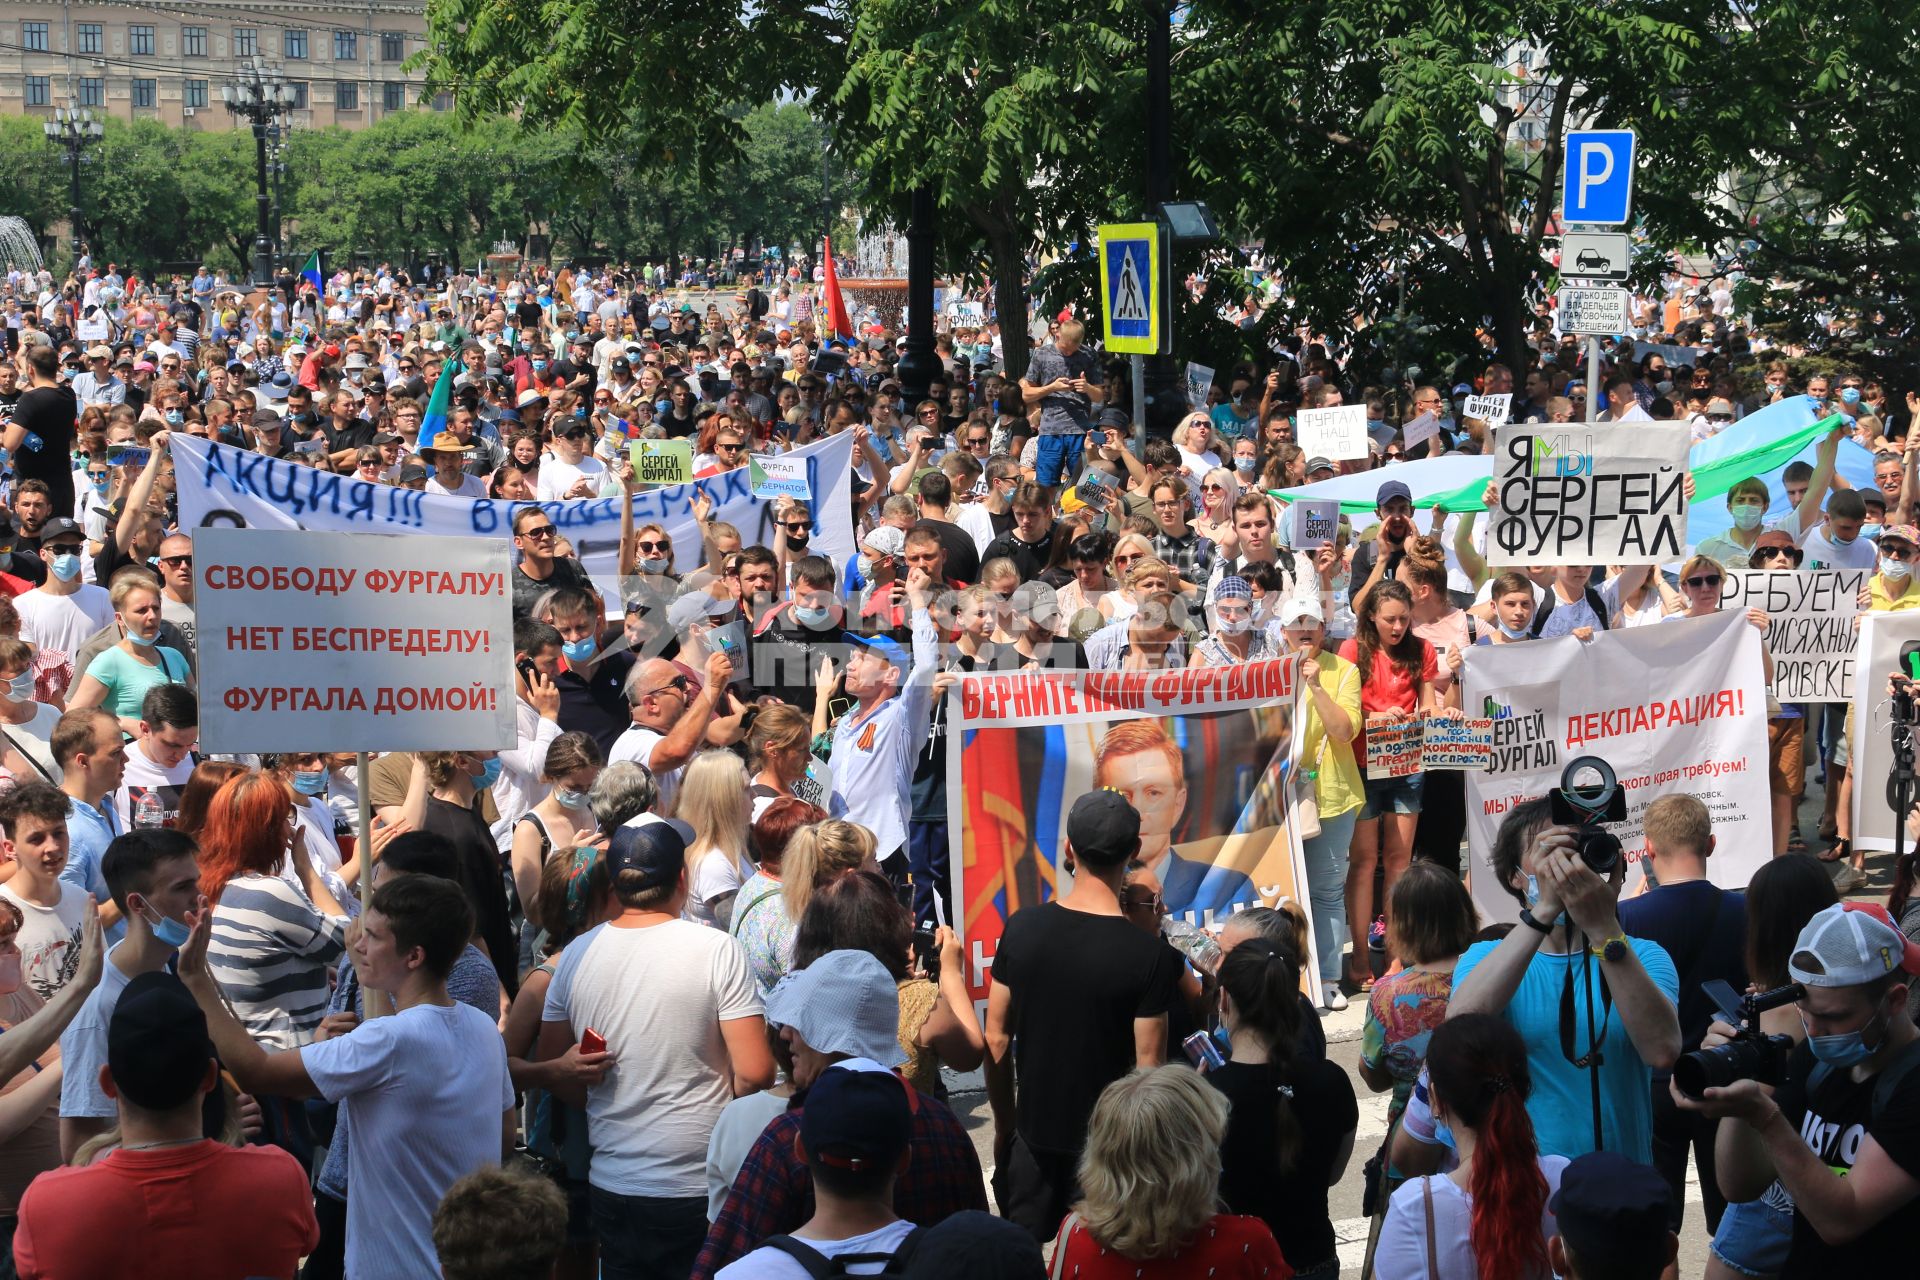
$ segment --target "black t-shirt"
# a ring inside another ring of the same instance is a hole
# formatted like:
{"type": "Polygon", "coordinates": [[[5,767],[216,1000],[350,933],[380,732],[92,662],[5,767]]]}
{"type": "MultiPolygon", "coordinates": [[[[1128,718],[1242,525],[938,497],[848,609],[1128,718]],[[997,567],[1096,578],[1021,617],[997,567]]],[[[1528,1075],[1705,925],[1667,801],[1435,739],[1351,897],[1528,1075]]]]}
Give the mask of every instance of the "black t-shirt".
{"type": "Polygon", "coordinates": [[[514,942],[510,913],[496,845],[487,823],[476,808],[467,808],[429,795],[422,829],[441,836],[451,842],[458,857],[459,880],[477,914],[477,932],[491,957],[503,987],[510,995],[518,990],[517,947],[514,942]]]}
{"type": "Polygon", "coordinates": [[[1006,923],[992,966],[993,981],[1008,987],[1013,997],[1009,1025],[1016,1039],[1017,1129],[1034,1150],[1069,1155],[1082,1149],[1094,1105],[1104,1087],[1136,1066],[1134,1019],[1165,1015],[1176,996],[1179,968],[1175,951],[1119,916],[1096,916],[1050,902],[1017,911],[1006,923]]]}
{"type": "Polygon", "coordinates": [[[634,658],[625,652],[605,656],[591,666],[585,676],[571,670],[560,672],[555,681],[562,698],[557,721],[562,730],[585,732],[595,739],[604,752],[611,752],[613,745],[631,724],[630,708],[623,691],[626,679],[634,664],[634,658]]]}
{"type": "MultiPolygon", "coordinates": [[[[1877,1076],[1855,1083],[1846,1069],[1830,1070],[1810,1098],[1806,1083],[1816,1061],[1803,1042],[1789,1060],[1786,1079],[1774,1096],[1782,1114],[1823,1163],[1840,1174],[1852,1168],[1868,1135],[1911,1177],[1920,1178],[1920,1069],[1908,1070],[1875,1120],[1871,1112],[1877,1076]]],[[[1920,1199],[1910,1200],[1846,1246],[1823,1241],[1801,1211],[1795,1210],[1791,1248],[1780,1280],[1829,1280],[1836,1276],[1885,1277],[1913,1273],[1913,1242],[1920,1237],[1920,1199]]]]}
{"type": "Polygon", "coordinates": [[[990,543],[981,559],[983,563],[1002,556],[1012,559],[1022,581],[1038,580],[1052,555],[1054,539],[1060,527],[1056,521],[1040,541],[1030,543],[1022,540],[1011,530],[998,536],[990,543]]]}
{"type": "Polygon", "coordinates": [[[970,585],[978,581],[981,562],[977,548],[970,536],[950,521],[922,519],[909,528],[909,533],[922,529],[929,530],[938,537],[945,551],[943,577],[970,585]]]}
{"type": "Polygon", "coordinates": [[[77,400],[69,385],[35,388],[24,393],[15,406],[13,421],[41,440],[41,447],[35,449],[24,443],[11,457],[16,482],[37,478],[48,486],[55,514],[71,513],[75,505],[71,457],[77,414],[77,400]]]}
{"type": "Polygon", "coordinates": [[[1281,1082],[1271,1064],[1229,1063],[1205,1076],[1232,1104],[1221,1150],[1220,1194],[1229,1212],[1259,1217],[1268,1223],[1286,1259],[1298,1266],[1313,1266],[1335,1255],[1336,1241],[1328,1210],[1329,1175],[1344,1139],[1357,1128],[1358,1108],[1352,1084],[1341,1067],[1323,1060],[1295,1061],[1290,1070],[1291,1100],[1280,1093],[1281,1082]],[[1289,1107],[1302,1137],[1290,1171],[1282,1172],[1278,1166],[1275,1138],[1280,1106],[1289,1107]]]}
{"type": "Polygon", "coordinates": [[[512,597],[512,611],[515,616],[530,616],[534,607],[545,594],[556,589],[567,588],[578,590],[592,590],[592,580],[577,560],[562,557],[555,559],[552,571],[546,579],[536,580],[526,574],[521,564],[515,563],[511,575],[512,597]]]}
{"type": "Polygon", "coordinates": [[[1704,879],[1656,887],[1636,897],[1623,898],[1617,906],[1622,929],[1629,935],[1658,942],[1672,958],[1679,981],[1678,1013],[1683,1051],[1698,1048],[1716,1009],[1700,989],[1703,981],[1723,979],[1737,992],[1744,991],[1748,981],[1745,965],[1745,894],[1721,890],[1704,879]]]}
{"type": "Polygon", "coordinates": [[[325,428],[328,438],[328,452],[339,452],[350,448],[355,450],[371,445],[375,431],[374,424],[367,419],[356,417],[349,420],[344,428],[335,431],[330,418],[325,428]]]}
{"type": "Polygon", "coordinates": [[[527,300],[516,305],[515,312],[520,328],[537,328],[541,323],[544,313],[537,301],[527,300]]]}

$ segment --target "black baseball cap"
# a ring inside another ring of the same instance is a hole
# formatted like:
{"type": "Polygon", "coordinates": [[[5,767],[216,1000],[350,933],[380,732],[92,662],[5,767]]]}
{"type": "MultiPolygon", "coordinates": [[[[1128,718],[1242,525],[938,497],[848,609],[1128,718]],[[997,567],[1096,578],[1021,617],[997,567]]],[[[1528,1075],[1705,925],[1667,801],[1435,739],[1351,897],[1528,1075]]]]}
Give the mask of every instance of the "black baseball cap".
{"type": "Polygon", "coordinates": [[[1140,835],[1139,813],[1121,793],[1109,787],[1082,794],[1074,803],[1067,818],[1066,835],[1076,854],[1102,864],[1108,864],[1133,852],[1138,846],[1140,835]]]}
{"type": "Polygon", "coordinates": [[[643,879],[639,889],[653,889],[673,884],[686,868],[686,845],[679,832],[669,823],[657,821],[637,825],[623,825],[613,833],[608,846],[608,870],[616,879],[622,871],[637,871],[643,879]]]}
{"type": "Polygon", "coordinates": [[[821,1073],[806,1092],[800,1118],[800,1140],[808,1160],[832,1167],[859,1172],[892,1167],[911,1144],[912,1113],[905,1085],[897,1076],[863,1059],[854,1066],[837,1065],[821,1073]]]}
{"type": "Polygon", "coordinates": [[[1593,1274],[1656,1274],[1666,1264],[1671,1192],[1664,1178],[1652,1167],[1610,1150],[1580,1156],[1567,1165],[1549,1205],[1566,1246],[1583,1264],[1581,1271],[1593,1274]]]}
{"type": "Polygon", "coordinates": [[[122,992],[111,1017],[107,1035],[107,1063],[118,1093],[148,1111],[171,1111],[194,1099],[206,1078],[208,1065],[215,1056],[203,1012],[178,978],[163,971],[137,975],[122,992]]]}
{"type": "Polygon", "coordinates": [[[39,532],[39,540],[43,547],[63,537],[84,537],[84,531],[78,523],[67,517],[55,517],[44,522],[39,532]]]}

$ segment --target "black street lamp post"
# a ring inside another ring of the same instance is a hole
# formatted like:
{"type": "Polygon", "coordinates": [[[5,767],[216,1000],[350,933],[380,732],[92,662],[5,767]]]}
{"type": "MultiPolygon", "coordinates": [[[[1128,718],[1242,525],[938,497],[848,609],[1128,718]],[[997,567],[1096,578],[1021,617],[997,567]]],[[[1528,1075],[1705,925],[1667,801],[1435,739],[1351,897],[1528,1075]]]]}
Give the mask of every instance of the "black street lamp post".
{"type": "Polygon", "coordinates": [[[239,68],[235,79],[222,86],[222,98],[229,112],[250,121],[256,145],[257,209],[257,227],[252,256],[252,285],[257,289],[270,288],[273,282],[273,236],[270,229],[271,198],[268,189],[267,126],[292,106],[293,91],[278,68],[270,68],[256,55],[239,68]]]}
{"type": "Polygon", "coordinates": [[[81,153],[88,146],[100,140],[104,132],[103,122],[70,99],[67,105],[54,110],[53,117],[43,123],[43,132],[48,139],[66,150],[71,178],[69,219],[72,255],[76,265],[82,254],[81,199],[80,179],[81,153]]]}

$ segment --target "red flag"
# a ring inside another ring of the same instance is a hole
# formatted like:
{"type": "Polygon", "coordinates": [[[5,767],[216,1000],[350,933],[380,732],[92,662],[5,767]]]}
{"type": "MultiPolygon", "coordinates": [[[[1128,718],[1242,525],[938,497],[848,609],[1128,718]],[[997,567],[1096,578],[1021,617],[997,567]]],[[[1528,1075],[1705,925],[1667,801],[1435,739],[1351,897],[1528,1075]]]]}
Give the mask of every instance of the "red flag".
{"type": "Polygon", "coordinates": [[[832,337],[849,342],[853,341],[854,333],[839,285],[829,236],[825,239],[824,266],[824,302],[827,322],[830,327],[832,337]]]}

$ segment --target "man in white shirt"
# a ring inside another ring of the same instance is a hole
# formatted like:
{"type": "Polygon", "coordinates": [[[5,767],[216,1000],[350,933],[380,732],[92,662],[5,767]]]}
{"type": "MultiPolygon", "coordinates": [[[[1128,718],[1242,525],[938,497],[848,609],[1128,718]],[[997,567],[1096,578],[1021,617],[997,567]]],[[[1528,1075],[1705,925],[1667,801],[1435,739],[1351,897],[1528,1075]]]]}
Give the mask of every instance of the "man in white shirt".
{"type": "Polygon", "coordinates": [[[473,446],[460,440],[450,432],[440,432],[434,436],[432,447],[419,451],[422,461],[433,468],[433,474],[426,480],[425,493],[476,499],[487,497],[486,482],[464,471],[467,456],[472,452],[473,446]]]}
{"type": "Polygon", "coordinates": [[[47,783],[29,782],[9,793],[0,803],[0,849],[17,867],[12,878],[0,886],[0,895],[18,907],[24,919],[16,937],[25,985],[43,1000],[49,1000],[72,978],[79,960],[81,933],[86,913],[86,893],[60,879],[67,862],[66,797],[47,783]]]}
{"type": "Polygon", "coordinates": [[[649,767],[659,788],[658,812],[671,813],[684,766],[707,743],[716,708],[733,673],[733,664],[724,652],[717,650],[707,656],[705,684],[694,692],[691,679],[665,658],[652,658],[636,663],[628,676],[625,691],[633,722],[609,751],[609,761],[633,761],[649,767]]]}
{"type": "Polygon", "coordinates": [[[98,345],[87,350],[88,369],[73,378],[72,387],[81,407],[94,406],[109,407],[124,403],[127,386],[111,372],[112,351],[108,346],[98,345]]]}
{"type": "Polygon", "coordinates": [[[535,499],[540,503],[595,498],[608,477],[605,464],[588,453],[594,430],[589,421],[569,418],[562,421],[554,428],[553,453],[540,465],[535,499]]]}
{"type": "Polygon", "coordinates": [[[844,817],[873,831],[882,868],[903,883],[915,755],[927,737],[938,657],[938,637],[929,614],[934,579],[922,568],[910,568],[906,587],[913,641],[910,657],[891,637],[843,634],[850,650],[844,674],[845,693],[856,703],[835,725],[829,761],[836,807],[844,805],[844,817]]]}
{"type": "Polygon", "coordinates": [[[126,752],[121,784],[106,797],[117,813],[121,832],[138,827],[171,826],[178,814],[181,794],[196,765],[192,752],[197,743],[197,698],[191,689],[180,683],[154,685],[144,696],[137,738],[126,752]]]}
{"type": "MultiPolygon", "coordinates": [[[[616,829],[608,846],[608,920],[572,942],[560,956],[547,993],[535,1059],[548,1060],[569,1053],[592,1029],[618,1067],[584,1089],[592,1160],[589,1175],[592,1215],[607,1275],[681,1277],[691,1272],[707,1231],[706,1156],[713,1127],[729,1101],[767,1088],[775,1078],[761,1001],[742,947],[729,935],[680,918],[688,896],[684,840],[669,824],[655,823],[616,829]]],[[[607,1062],[582,1052],[582,1062],[607,1062]]]]}
{"type": "Polygon", "coordinates": [[[115,617],[107,589],[81,581],[85,540],[80,526],[69,518],[55,517],[42,525],[39,555],[48,568],[46,580],[32,591],[16,596],[14,602],[21,619],[21,637],[42,649],[75,655],[90,638],[111,624],[115,617]]]}
{"type": "Polygon", "coordinates": [[[1804,565],[1805,569],[1873,569],[1877,561],[1877,549],[1873,541],[1860,535],[1866,515],[1865,501],[1857,489],[1836,490],[1827,498],[1825,523],[1807,532],[1801,544],[1805,554],[1804,565]]]}

